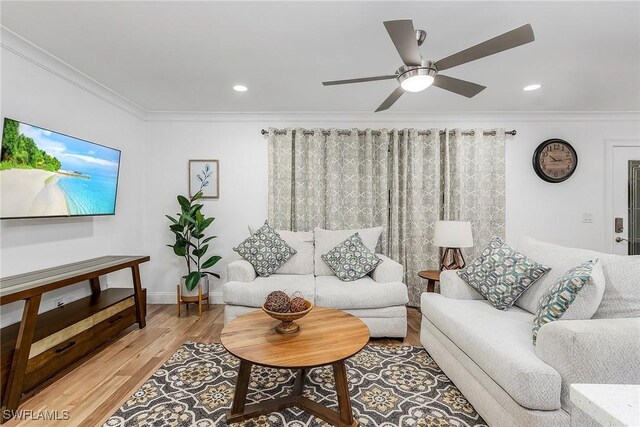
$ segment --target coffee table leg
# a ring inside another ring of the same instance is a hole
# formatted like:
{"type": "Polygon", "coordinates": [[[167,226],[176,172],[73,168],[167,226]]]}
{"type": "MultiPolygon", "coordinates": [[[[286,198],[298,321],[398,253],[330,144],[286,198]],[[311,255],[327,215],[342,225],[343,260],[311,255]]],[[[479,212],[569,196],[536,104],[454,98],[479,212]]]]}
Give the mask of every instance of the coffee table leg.
{"type": "Polygon", "coordinates": [[[297,396],[301,396],[303,392],[305,379],[306,379],[307,370],[305,369],[299,369],[297,373],[296,379],[293,386],[292,395],[297,396]]]}
{"type": "Polygon", "coordinates": [[[332,364],[333,368],[339,409],[338,411],[341,421],[348,425],[353,425],[354,422],[349,392],[345,366],[343,360],[332,364]]]}
{"type": "Polygon", "coordinates": [[[250,362],[244,361],[240,361],[237,382],[235,388],[233,401],[230,413],[233,415],[240,414],[244,412],[246,400],[252,365],[250,362]]]}

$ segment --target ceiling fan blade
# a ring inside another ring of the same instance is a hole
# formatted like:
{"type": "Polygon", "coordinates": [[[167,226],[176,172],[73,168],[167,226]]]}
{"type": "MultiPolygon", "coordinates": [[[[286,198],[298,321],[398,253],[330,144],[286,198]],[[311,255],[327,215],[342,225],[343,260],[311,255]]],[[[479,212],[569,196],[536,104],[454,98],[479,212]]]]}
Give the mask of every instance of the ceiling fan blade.
{"type": "Polygon", "coordinates": [[[530,24],[529,23],[500,35],[481,43],[437,61],[435,65],[439,72],[444,70],[494,54],[531,42],[535,40],[533,30],[530,24]]]}
{"type": "Polygon", "coordinates": [[[487,87],[478,84],[443,75],[437,74],[432,85],[455,93],[470,98],[472,98],[487,87]]]}
{"type": "Polygon", "coordinates": [[[321,82],[325,86],[336,85],[356,83],[383,80],[393,79],[397,77],[395,74],[393,75],[389,75],[379,76],[360,78],[340,80],[329,81],[321,82]]]}
{"type": "Polygon", "coordinates": [[[375,111],[376,112],[386,110],[392,106],[400,97],[404,92],[404,91],[401,86],[398,86],[383,102],[375,111]]]}
{"type": "Polygon", "coordinates": [[[416,33],[413,26],[412,20],[408,19],[404,20],[385,21],[384,25],[396,48],[404,64],[408,66],[420,66],[422,61],[422,57],[418,48],[416,37],[416,33]]]}

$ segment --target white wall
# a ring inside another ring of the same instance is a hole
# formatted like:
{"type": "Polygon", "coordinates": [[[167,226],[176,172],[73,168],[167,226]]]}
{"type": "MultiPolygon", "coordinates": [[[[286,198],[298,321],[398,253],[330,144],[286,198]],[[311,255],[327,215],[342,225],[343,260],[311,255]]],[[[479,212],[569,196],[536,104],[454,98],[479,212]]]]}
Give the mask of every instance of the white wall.
{"type": "MultiPolygon", "coordinates": [[[[148,272],[148,283],[154,283],[149,295],[156,301],[174,302],[176,278],[181,274],[182,263],[164,244],[171,242],[171,233],[166,230],[169,221],[162,215],[173,212],[176,206],[175,195],[187,193],[187,159],[209,158],[220,160],[220,200],[205,201],[205,214],[217,217],[210,232],[221,237],[213,243],[213,252],[225,258],[217,270],[224,274],[227,261],[238,258],[231,248],[246,237],[248,224],[260,225],[267,216],[267,143],[260,130],[269,126],[278,127],[296,126],[352,128],[413,127],[425,129],[433,127],[493,128],[500,127],[517,130],[517,136],[507,136],[506,162],[507,220],[507,240],[514,245],[523,234],[555,243],[605,251],[609,248],[603,240],[604,222],[604,139],[640,138],[637,114],[531,114],[403,115],[395,114],[391,120],[384,120],[385,115],[304,114],[272,115],[217,115],[187,116],[189,121],[149,122],[147,126],[147,140],[154,159],[147,169],[147,206],[150,213],[145,222],[146,249],[154,261],[148,272]],[[568,181],[558,184],[545,183],[532,170],[532,155],[538,144],[552,137],[565,139],[573,145],[579,156],[578,169],[568,181]],[[582,213],[592,213],[593,223],[582,223],[582,213]]],[[[219,300],[224,277],[212,286],[213,298],[219,300]]],[[[172,120],[181,120],[179,115],[172,120]]]]}
{"type": "MultiPolygon", "coordinates": [[[[4,220],[0,222],[0,274],[4,277],[11,275],[108,254],[140,254],[143,250],[140,217],[143,212],[145,154],[143,140],[144,124],[141,120],[33,63],[2,46],[2,115],[122,150],[116,215],[103,217],[17,220],[4,220]]],[[[53,308],[53,299],[62,296],[67,302],[89,294],[87,283],[46,294],[41,306],[41,311],[53,308]]],[[[2,306],[1,323],[5,325],[19,319],[23,302],[2,306]]],[[[109,285],[120,286],[130,283],[129,276],[121,273],[108,276],[109,285]]]]}
{"type": "MultiPolygon", "coordinates": [[[[210,254],[220,254],[224,260],[214,270],[224,274],[226,261],[233,258],[232,247],[248,236],[247,224],[260,224],[265,220],[267,203],[267,146],[260,134],[260,123],[249,127],[244,123],[168,123],[152,122],[147,125],[148,150],[154,154],[147,168],[146,205],[148,212],[145,219],[144,228],[146,251],[151,255],[154,268],[148,270],[145,280],[154,284],[154,289],[149,291],[149,297],[152,301],[175,303],[177,279],[185,273],[182,259],[175,256],[167,244],[173,243],[173,235],[168,229],[169,221],[164,215],[173,215],[179,211],[176,199],[177,194],[188,195],[188,159],[220,159],[220,200],[203,200],[203,214],[216,218],[209,230],[209,235],[220,236],[210,243],[210,254]]],[[[213,279],[210,284],[215,301],[221,301],[221,281],[213,279]]]]}

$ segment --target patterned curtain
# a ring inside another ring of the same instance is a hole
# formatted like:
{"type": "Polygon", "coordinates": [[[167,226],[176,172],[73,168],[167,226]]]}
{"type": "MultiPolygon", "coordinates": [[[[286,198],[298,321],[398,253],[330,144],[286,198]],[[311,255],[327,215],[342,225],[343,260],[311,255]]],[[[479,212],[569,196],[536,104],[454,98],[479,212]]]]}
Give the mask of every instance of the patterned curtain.
{"type": "Polygon", "coordinates": [[[438,129],[420,132],[414,129],[408,130],[392,130],[390,161],[391,165],[390,177],[391,181],[389,247],[388,256],[404,265],[405,281],[409,290],[409,306],[419,306],[421,293],[427,290],[425,281],[417,276],[417,272],[426,269],[437,269],[439,265],[439,249],[433,245],[433,225],[440,217],[442,208],[441,185],[440,179],[441,171],[440,153],[441,143],[438,129]]]}
{"type": "Polygon", "coordinates": [[[275,228],[299,231],[311,231],[315,227],[330,229],[345,229],[381,226],[388,223],[388,162],[389,140],[388,131],[373,135],[371,129],[361,133],[356,129],[347,131],[334,129],[321,130],[288,129],[285,134],[276,133],[274,129],[269,130],[269,221],[275,228]],[[289,168],[285,172],[279,168],[289,168]]]}
{"type": "Polygon", "coordinates": [[[444,133],[443,155],[444,175],[443,173],[444,194],[443,219],[468,221],[472,223],[474,247],[463,249],[467,262],[479,256],[492,236],[505,237],[505,129],[487,131],[480,129],[474,129],[472,136],[458,129],[444,133]]]}
{"type": "Polygon", "coordinates": [[[293,230],[292,225],[294,221],[292,205],[293,201],[293,187],[295,183],[294,179],[293,162],[293,129],[288,129],[283,133],[277,133],[270,128],[268,139],[268,220],[270,225],[276,229],[293,230]]]}
{"type": "Polygon", "coordinates": [[[491,137],[478,128],[471,137],[459,130],[442,132],[438,129],[419,131],[414,129],[388,130],[287,129],[284,133],[269,129],[269,222],[274,228],[308,232],[315,227],[330,229],[349,229],[383,226],[380,251],[402,264],[405,269],[405,282],[408,286],[411,306],[419,306],[420,294],[426,290],[426,283],[416,275],[419,270],[439,268],[440,252],[433,244],[433,225],[437,219],[456,219],[472,221],[475,247],[465,253],[471,259],[493,234],[504,236],[504,130],[498,130],[491,137]]]}

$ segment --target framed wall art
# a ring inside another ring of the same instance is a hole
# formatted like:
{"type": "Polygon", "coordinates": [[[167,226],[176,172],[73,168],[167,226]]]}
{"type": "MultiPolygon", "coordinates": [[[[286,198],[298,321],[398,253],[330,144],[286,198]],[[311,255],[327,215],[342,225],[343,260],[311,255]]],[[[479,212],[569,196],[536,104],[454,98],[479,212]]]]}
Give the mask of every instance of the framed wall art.
{"type": "Polygon", "coordinates": [[[201,190],[203,194],[202,199],[219,199],[219,160],[204,160],[198,159],[196,160],[189,160],[189,196],[191,197],[201,190]]]}

